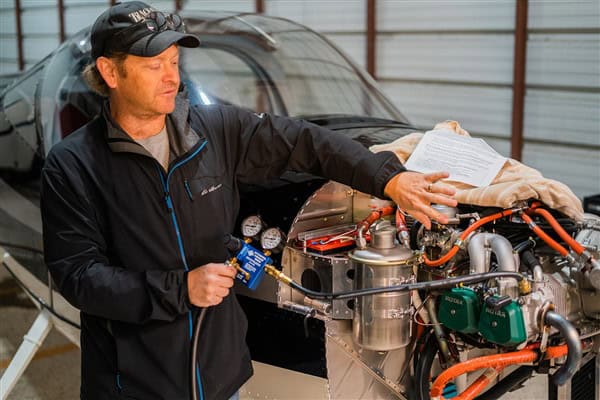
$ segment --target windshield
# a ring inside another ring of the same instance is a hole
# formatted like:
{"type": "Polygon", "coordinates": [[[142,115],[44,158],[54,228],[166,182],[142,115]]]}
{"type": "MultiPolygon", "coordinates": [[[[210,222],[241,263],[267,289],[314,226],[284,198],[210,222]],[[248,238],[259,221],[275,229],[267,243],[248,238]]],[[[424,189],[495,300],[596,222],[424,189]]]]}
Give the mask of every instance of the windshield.
{"type": "Polygon", "coordinates": [[[63,138],[88,122],[100,111],[101,101],[100,97],[92,92],[84,82],[81,75],[84,66],[90,62],[89,28],[78,33],[71,39],[58,48],[46,66],[44,76],[40,82],[39,101],[44,150],[47,155],[52,146],[63,138]]]}
{"type": "Polygon", "coordinates": [[[296,117],[302,116],[338,114],[368,116],[406,122],[406,118],[383,96],[372,79],[365,74],[321,35],[291,21],[254,15],[230,15],[225,17],[212,19],[190,17],[186,18],[188,31],[200,37],[202,47],[197,49],[182,49],[182,63],[191,97],[197,102],[207,104],[214,102],[230,103],[260,112],[268,112],[296,117]]]}

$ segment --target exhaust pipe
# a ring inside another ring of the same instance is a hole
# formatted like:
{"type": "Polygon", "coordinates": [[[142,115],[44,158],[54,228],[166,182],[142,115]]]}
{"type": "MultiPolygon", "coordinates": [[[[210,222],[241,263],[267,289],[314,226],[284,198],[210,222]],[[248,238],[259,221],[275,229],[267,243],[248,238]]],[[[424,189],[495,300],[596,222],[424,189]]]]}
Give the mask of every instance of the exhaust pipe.
{"type": "Polygon", "coordinates": [[[574,326],[559,314],[553,311],[548,311],[544,317],[544,322],[549,325],[557,329],[565,340],[568,348],[567,358],[565,364],[560,367],[551,377],[552,381],[558,386],[561,386],[568,382],[578,370],[582,359],[582,347],[579,334],[578,333],[574,326]]]}

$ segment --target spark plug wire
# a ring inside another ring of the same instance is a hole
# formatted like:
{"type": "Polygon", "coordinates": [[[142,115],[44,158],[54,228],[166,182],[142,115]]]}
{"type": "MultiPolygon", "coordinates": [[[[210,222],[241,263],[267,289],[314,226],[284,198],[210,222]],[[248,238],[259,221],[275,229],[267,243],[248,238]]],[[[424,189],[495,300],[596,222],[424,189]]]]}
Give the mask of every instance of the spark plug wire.
{"type": "Polygon", "coordinates": [[[426,255],[423,256],[424,264],[430,267],[436,267],[444,264],[454,257],[460,248],[460,246],[474,230],[487,223],[513,214],[517,211],[513,209],[509,209],[490,215],[479,220],[475,222],[471,225],[462,233],[457,241],[449,251],[445,255],[440,258],[436,260],[429,260],[426,255]]]}
{"type": "Polygon", "coordinates": [[[554,230],[561,238],[565,242],[580,256],[585,250],[585,248],[567,233],[550,212],[544,209],[538,208],[533,211],[537,214],[543,217],[551,226],[554,230]]]}
{"type": "Polygon", "coordinates": [[[553,249],[559,253],[562,257],[567,257],[569,253],[568,250],[561,245],[553,239],[540,228],[527,213],[522,213],[521,216],[523,220],[527,223],[532,231],[537,235],[553,249]]]}
{"type": "MultiPolygon", "coordinates": [[[[453,399],[467,400],[471,400],[501,371],[506,367],[510,365],[530,363],[536,361],[538,357],[537,352],[531,348],[527,348],[519,351],[492,355],[475,358],[455,365],[443,371],[435,380],[430,390],[431,400],[444,400],[443,393],[444,388],[448,382],[465,373],[475,371],[483,368],[492,369],[494,372],[486,372],[481,376],[470,386],[458,396],[453,399]]],[[[566,344],[560,346],[548,347],[545,359],[551,359],[563,356],[568,353],[568,348],[566,344]]]]}

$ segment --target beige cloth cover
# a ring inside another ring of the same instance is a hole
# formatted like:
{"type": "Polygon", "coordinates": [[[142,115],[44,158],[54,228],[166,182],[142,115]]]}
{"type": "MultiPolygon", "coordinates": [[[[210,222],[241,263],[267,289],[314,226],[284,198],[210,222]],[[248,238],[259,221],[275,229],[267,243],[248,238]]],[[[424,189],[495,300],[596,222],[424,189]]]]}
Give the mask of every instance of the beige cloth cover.
{"type": "MultiPolygon", "coordinates": [[[[461,182],[451,181],[444,181],[455,187],[457,192],[455,197],[459,203],[494,207],[509,208],[516,205],[519,201],[531,199],[538,199],[551,208],[559,211],[573,219],[578,220],[583,220],[583,210],[581,202],[567,186],[555,180],[544,178],[540,172],[517,161],[509,158],[491,184],[486,187],[475,187],[461,182]]],[[[394,152],[404,164],[414,150],[424,134],[419,132],[415,132],[387,144],[371,146],[371,151],[376,152],[388,150],[394,152]]],[[[468,132],[461,128],[457,121],[446,121],[435,125],[434,130],[452,131],[463,136],[470,136],[468,132]]]]}

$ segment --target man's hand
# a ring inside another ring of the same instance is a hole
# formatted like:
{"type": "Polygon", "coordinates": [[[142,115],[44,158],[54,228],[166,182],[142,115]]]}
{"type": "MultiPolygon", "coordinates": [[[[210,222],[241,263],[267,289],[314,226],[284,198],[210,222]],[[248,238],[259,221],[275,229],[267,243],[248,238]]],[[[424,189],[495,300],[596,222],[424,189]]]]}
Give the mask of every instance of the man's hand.
{"type": "Polygon", "coordinates": [[[393,177],[386,185],[384,191],[385,195],[392,199],[398,206],[424,225],[427,229],[431,229],[431,219],[435,220],[443,224],[448,223],[448,218],[431,207],[432,203],[442,204],[453,207],[457,205],[457,201],[452,197],[455,193],[455,189],[448,185],[438,182],[441,179],[447,178],[449,174],[445,172],[439,172],[427,174],[422,174],[417,172],[405,171],[393,177]]]}
{"type": "Polygon", "coordinates": [[[188,292],[190,302],[194,305],[200,307],[206,307],[216,305],[222,302],[223,298],[229,294],[229,289],[233,286],[236,273],[236,268],[222,264],[210,263],[197,268],[190,270],[187,276],[188,292]]]}

